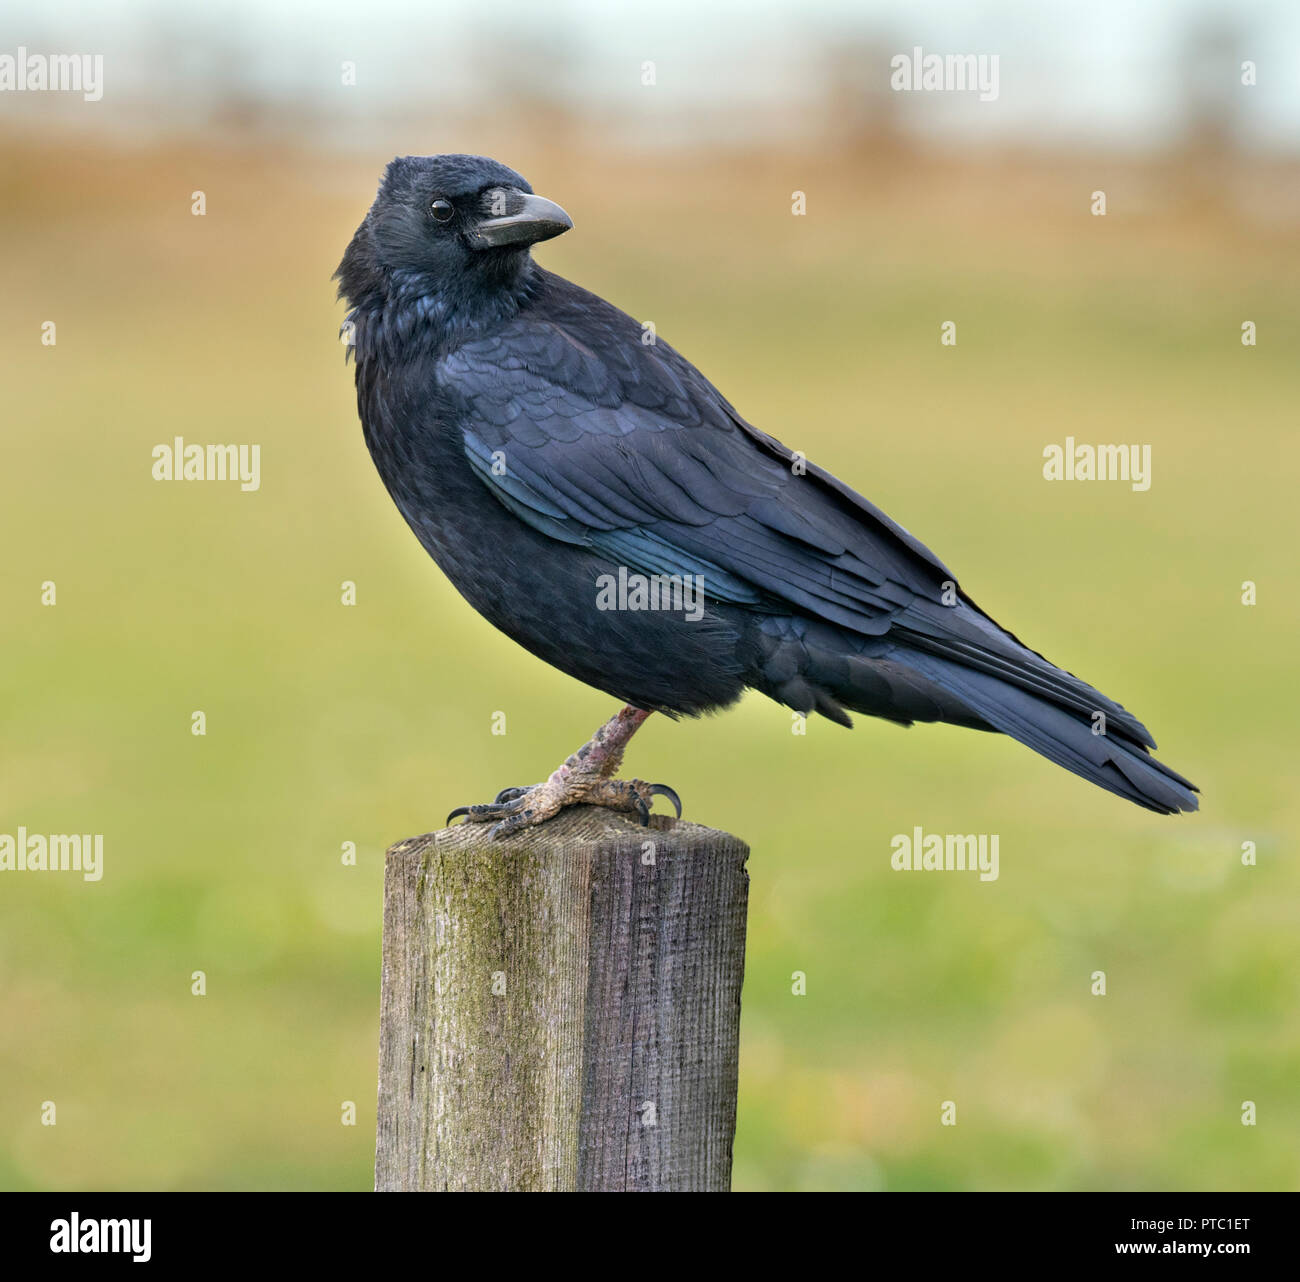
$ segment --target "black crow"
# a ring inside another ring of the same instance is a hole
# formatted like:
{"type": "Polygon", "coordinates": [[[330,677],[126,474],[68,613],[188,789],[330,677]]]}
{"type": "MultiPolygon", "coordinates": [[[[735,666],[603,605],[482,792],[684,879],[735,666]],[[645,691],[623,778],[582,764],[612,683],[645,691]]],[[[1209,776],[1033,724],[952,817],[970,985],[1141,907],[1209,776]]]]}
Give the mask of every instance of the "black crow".
{"type": "Polygon", "coordinates": [[[541,785],[504,790],[494,803],[453,810],[503,835],[583,801],[646,815],[653,796],[672,789],[614,778],[628,740],[651,711],[691,716],[724,708],[751,687],[787,706],[850,726],[850,710],[897,722],[938,721],[1006,733],[1070,771],[1145,808],[1164,814],[1197,809],[1194,785],[1148,754],[1155,742],[1135,716],[1025,646],[981,611],[929,549],[851,488],[746,422],[698,370],[629,315],[533,262],[529,247],[570,229],[570,217],[509,168],[481,156],[395,158],[338,268],[365,439],[383,482],[416,536],[472,607],[534,655],[628,705],[541,785]]]}

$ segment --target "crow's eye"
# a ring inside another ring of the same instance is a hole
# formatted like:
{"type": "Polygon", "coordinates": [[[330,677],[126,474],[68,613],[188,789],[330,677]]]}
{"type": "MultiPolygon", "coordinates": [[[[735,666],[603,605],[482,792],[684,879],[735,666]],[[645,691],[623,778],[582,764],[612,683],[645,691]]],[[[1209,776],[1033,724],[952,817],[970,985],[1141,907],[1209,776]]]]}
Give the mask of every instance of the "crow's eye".
{"type": "Polygon", "coordinates": [[[435,199],[430,206],[430,211],[434,219],[439,222],[447,222],[454,216],[454,208],[450,201],[443,199],[435,199]]]}

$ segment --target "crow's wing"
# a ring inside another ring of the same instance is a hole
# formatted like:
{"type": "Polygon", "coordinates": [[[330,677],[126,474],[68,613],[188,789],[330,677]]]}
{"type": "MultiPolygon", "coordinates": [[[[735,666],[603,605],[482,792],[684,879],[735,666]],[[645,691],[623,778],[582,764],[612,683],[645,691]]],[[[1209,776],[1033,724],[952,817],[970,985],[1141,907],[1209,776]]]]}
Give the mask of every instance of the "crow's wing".
{"type": "Polygon", "coordinates": [[[558,541],[588,546],[642,574],[701,575],[704,595],[762,610],[803,613],[866,636],[890,636],[912,648],[1007,681],[1086,717],[1100,707],[1139,742],[1151,742],[1147,731],[1124,709],[1028,649],[961,595],[950,572],[916,539],[843,483],[744,422],[710,382],[665,342],[645,343],[638,323],[595,296],[566,283],[492,336],[460,346],[438,362],[438,387],[462,428],[467,456],[489,489],[520,519],[558,541]]]}
{"type": "Polygon", "coordinates": [[[592,546],[646,573],[703,574],[705,594],[725,600],[795,607],[858,632],[880,635],[920,591],[937,597],[939,583],[952,576],[930,553],[870,504],[744,423],[710,383],[666,344],[642,345],[639,334],[603,335],[599,351],[569,324],[533,319],[488,339],[463,346],[439,363],[439,382],[463,423],[466,452],[484,481],[519,518],[559,540],[592,546]]]}

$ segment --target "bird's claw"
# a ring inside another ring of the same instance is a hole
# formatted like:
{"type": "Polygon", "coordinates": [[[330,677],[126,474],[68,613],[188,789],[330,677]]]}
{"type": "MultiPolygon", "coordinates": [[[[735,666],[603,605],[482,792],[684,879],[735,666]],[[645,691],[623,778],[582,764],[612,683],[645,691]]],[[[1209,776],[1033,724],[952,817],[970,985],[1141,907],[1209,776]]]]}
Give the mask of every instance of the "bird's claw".
{"type": "Polygon", "coordinates": [[[649,797],[663,796],[669,800],[675,809],[677,819],[681,819],[683,811],[681,801],[677,793],[670,786],[662,784],[654,784],[649,786],[649,797]]]}
{"type": "MultiPolygon", "coordinates": [[[[516,800],[540,785],[526,785],[505,788],[500,791],[488,806],[501,806],[512,801],[516,800]]],[[[488,807],[480,806],[460,806],[450,812],[446,819],[445,826],[450,826],[453,820],[462,816],[470,816],[472,811],[481,811],[488,807]]]]}
{"type": "Polygon", "coordinates": [[[681,801],[675,790],[666,785],[596,777],[570,776],[566,778],[553,777],[544,783],[529,787],[504,788],[492,803],[457,807],[447,816],[447,825],[460,816],[468,823],[494,823],[489,836],[497,840],[526,827],[542,823],[570,804],[591,804],[619,811],[635,813],[642,826],[649,826],[651,804],[655,796],[664,796],[672,804],[679,819],[682,813],[681,801]]]}
{"type": "Polygon", "coordinates": [[[524,785],[526,786],[509,787],[500,791],[494,799],[494,804],[502,804],[519,798],[539,785],[524,785]]]}

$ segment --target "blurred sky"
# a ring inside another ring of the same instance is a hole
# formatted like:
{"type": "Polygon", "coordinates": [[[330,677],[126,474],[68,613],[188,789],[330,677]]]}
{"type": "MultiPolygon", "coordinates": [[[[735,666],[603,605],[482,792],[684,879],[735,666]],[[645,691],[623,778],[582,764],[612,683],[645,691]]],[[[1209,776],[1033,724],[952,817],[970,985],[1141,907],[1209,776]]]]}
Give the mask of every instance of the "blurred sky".
{"type": "Polygon", "coordinates": [[[1220,103],[1206,114],[1227,120],[1238,145],[1269,150],[1300,151],[1300,4],[1293,0],[717,0],[657,0],[653,5],[605,0],[497,0],[489,4],[416,0],[229,0],[218,8],[147,0],[6,0],[0,23],[0,51],[101,52],[105,55],[105,101],[75,108],[65,94],[0,94],[0,124],[75,117],[78,127],[172,128],[209,118],[240,102],[250,116],[292,112],[325,121],[322,142],[370,144],[383,134],[386,121],[418,108],[449,124],[505,108],[520,97],[555,101],[606,129],[648,145],[723,136],[797,137],[818,131],[831,82],[859,84],[879,102],[890,55],[919,45],[928,52],[999,54],[1000,97],[986,104],[961,94],[889,94],[903,130],[973,142],[1162,147],[1187,134],[1198,93],[1220,103]],[[1244,57],[1258,62],[1259,84],[1244,90],[1237,67],[1244,57]],[[343,90],[339,68],[344,59],[357,62],[358,84],[343,90]],[[641,84],[641,63],[655,60],[658,84],[649,90],[641,84]]]}

